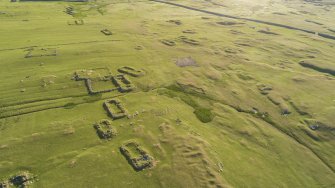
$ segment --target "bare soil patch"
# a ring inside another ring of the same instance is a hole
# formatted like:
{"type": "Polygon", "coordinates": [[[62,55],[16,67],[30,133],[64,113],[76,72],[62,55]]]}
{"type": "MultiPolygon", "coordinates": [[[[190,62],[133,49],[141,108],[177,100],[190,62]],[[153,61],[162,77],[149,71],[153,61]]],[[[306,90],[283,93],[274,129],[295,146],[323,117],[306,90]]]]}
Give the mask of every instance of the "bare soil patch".
{"type": "Polygon", "coordinates": [[[198,66],[195,60],[191,57],[185,57],[183,58],[179,58],[177,59],[175,64],[180,67],[194,66],[198,66]]]}

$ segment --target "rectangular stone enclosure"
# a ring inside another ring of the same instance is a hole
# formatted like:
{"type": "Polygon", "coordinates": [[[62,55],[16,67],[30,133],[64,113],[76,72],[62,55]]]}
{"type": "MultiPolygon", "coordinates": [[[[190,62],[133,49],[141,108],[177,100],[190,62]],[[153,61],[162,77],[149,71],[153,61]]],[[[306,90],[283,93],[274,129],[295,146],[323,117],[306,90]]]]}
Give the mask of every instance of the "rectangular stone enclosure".
{"type": "Polygon", "coordinates": [[[133,167],[135,171],[140,171],[147,168],[153,167],[153,162],[154,158],[147,153],[137,142],[132,141],[125,144],[120,147],[120,151],[124,156],[127,160],[129,164],[133,167]]]}
{"type": "Polygon", "coordinates": [[[106,139],[109,140],[117,135],[117,130],[113,127],[112,126],[110,121],[105,119],[104,120],[100,120],[100,121],[94,124],[94,127],[96,131],[98,136],[102,139],[106,139]]]}
{"type": "Polygon", "coordinates": [[[97,68],[93,69],[85,70],[87,69],[75,71],[74,78],[77,81],[84,81],[89,94],[105,93],[110,92],[117,90],[119,90],[119,88],[115,86],[114,82],[112,82],[112,75],[109,69],[107,68],[97,68]]]}
{"type": "Polygon", "coordinates": [[[110,100],[106,100],[103,104],[103,106],[107,112],[110,117],[114,120],[119,119],[125,117],[126,117],[127,113],[126,109],[123,106],[120,102],[120,101],[116,99],[112,99],[110,100]]]}
{"type": "Polygon", "coordinates": [[[118,90],[123,93],[124,92],[128,92],[133,91],[135,87],[134,86],[130,80],[129,78],[122,74],[115,76],[112,77],[112,82],[116,85],[114,86],[118,87],[118,90]]]}
{"type": "Polygon", "coordinates": [[[113,82],[111,80],[93,81],[90,79],[85,79],[85,84],[87,88],[89,94],[93,94],[104,93],[110,92],[118,90],[118,88],[114,87],[113,82]],[[105,85],[103,88],[102,85],[105,85]]]}

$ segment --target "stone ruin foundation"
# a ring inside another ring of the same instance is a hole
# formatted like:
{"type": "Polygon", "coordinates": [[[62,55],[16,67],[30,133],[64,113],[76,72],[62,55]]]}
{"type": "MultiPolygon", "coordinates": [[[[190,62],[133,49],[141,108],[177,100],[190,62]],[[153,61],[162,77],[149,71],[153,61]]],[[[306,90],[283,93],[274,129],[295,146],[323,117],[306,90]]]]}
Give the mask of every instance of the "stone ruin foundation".
{"type": "Polygon", "coordinates": [[[120,151],[124,156],[129,163],[133,167],[135,171],[140,171],[149,168],[153,167],[153,164],[154,158],[147,153],[137,142],[132,141],[125,144],[120,147],[120,151]],[[130,151],[132,147],[134,151],[130,151]]]}
{"type": "Polygon", "coordinates": [[[103,106],[107,112],[110,117],[114,120],[123,118],[127,116],[127,111],[123,106],[119,100],[115,99],[109,99],[111,100],[106,100],[103,104],[103,106]],[[117,111],[113,110],[112,104],[117,109],[119,110],[117,111]]]}
{"type": "Polygon", "coordinates": [[[55,48],[30,48],[26,50],[28,51],[27,54],[26,53],[25,58],[39,57],[48,56],[57,56],[57,52],[55,48]]]}
{"type": "Polygon", "coordinates": [[[102,120],[95,124],[94,123],[94,127],[96,131],[98,136],[102,139],[106,139],[109,140],[117,135],[117,130],[113,127],[112,126],[110,121],[108,120],[102,120]]]}
{"type": "Polygon", "coordinates": [[[129,78],[122,74],[120,74],[112,77],[112,81],[121,93],[133,91],[135,88],[135,87],[129,79],[129,78]]]}

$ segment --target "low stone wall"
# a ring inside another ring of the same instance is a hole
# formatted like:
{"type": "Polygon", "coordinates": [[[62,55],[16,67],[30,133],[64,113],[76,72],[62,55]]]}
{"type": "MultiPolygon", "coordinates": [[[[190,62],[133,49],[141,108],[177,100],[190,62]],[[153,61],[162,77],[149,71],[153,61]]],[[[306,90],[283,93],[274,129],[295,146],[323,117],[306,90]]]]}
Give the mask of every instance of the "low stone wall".
{"type": "Polygon", "coordinates": [[[25,56],[25,58],[39,57],[48,56],[57,56],[57,52],[55,48],[41,48],[37,49],[31,48],[27,50],[28,52],[25,56]],[[41,52],[36,52],[38,50],[41,52]]]}
{"type": "Polygon", "coordinates": [[[85,83],[86,88],[87,86],[88,93],[92,95],[102,93],[112,92],[113,91],[118,90],[118,88],[114,88],[103,90],[94,90],[92,86],[92,80],[90,79],[84,79],[85,83]]]}
{"type": "Polygon", "coordinates": [[[84,70],[79,70],[74,73],[74,80],[79,81],[84,81],[89,94],[93,95],[94,94],[104,93],[111,92],[117,90],[119,90],[119,88],[113,88],[102,90],[96,90],[92,85],[93,82],[106,81],[110,81],[111,83],[111,87],[113,87],[112,76],[109,69],[107,68],[94,68],[96,69],[84,70]],[[98,71],[101,70],[99,71],[104,70],[106,75],[101,76],[99,72],[95,77],[90,75],[91,73],[92,75],[94,71],[98,71]],[[100,75],[98,78],[97,75],[100,75]]]}
{"type": "Polygon", "coordinates": [[[75,71],[74,76],[77,81],[82,80],[89,78],[92,79],[98,76],[93,76],[91,75],[95,72],[99,72],[99,75],[103,70],[104,72],[104,76],[102,77],[107,78],[109,79],[112,75],[110,71],[107,67],[99,67],[101,68],[85,69],[75,71]]]}

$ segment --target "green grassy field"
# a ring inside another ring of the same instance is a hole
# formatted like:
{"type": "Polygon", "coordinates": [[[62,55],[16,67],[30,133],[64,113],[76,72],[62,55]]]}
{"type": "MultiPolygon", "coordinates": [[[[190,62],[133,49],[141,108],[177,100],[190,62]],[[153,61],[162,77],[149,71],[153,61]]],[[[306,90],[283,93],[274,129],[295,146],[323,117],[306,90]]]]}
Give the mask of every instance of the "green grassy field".
{"type": "MultiPolygon", "coordinates": [[[[20,172],[25,171],[35,175],[29,187],[304,187],[321,187],[330,188],[335,186],[335,60],[335,41],[315,35],[257,23],[220,17],[152,1],[99,0],[90,2],[33,1],[15,2],[0,0],[0,179],[4,182],[20,172]],[[117,88],[111,81],[100,81],[105,76],[115,76],[119,74],[118,69],[126,65],[143,72],[139,77],[127,75],[135,89],[129,92],[114,91],[90,95],[84,80],[75,80],[75,71],[86,70],[86,77],[95,81],[92,86],[96,91],[117,88]],[[136,172],[120,151],[120,146],[130,141],[135,141],[154,159],[153,166],[136,172]],[[117,98],[128,113],[126,117],[114,120],[109,116],[103,106],[105,100],[117,98]],[[109,140],[100,139],[93,125],[104,119],[109,119],[118,134],[109,140]],[[178,66],[177,60],[192,57],[195,62],[192,66],[178,66]],[[102,29],[108,29],[113,35],[102,34],[102,29]],[[108,71],[93,72],[101,67],[108,71]]],[[[292,25],[297,27],[335,35],[331,30],[335,28],[335,6],[326,2],[320,6],[302,1],[261,0],[253,1],[197,1],[179,0],[173,2],[210,11],[292,25]],[[313,22],[322,22],[323,26],[313,22]]]]}

